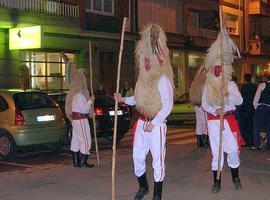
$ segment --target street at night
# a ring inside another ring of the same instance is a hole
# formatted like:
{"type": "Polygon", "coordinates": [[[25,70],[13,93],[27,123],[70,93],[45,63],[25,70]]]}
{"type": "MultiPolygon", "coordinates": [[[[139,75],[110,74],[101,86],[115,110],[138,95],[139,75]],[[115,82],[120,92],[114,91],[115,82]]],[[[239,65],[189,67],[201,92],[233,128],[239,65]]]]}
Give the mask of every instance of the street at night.
{"type": "MultiPolygon", "coordinates": [[[[67,148],[58,154],[47,151],[32,152],[28,151],[21,152],[13,158],[6,161],[1,161],[0,166],[0,173],[2,186],[0,188],[0,199],[6,200],[29,199],[29,200],[62,199],[70,200],[77,199],[85,200],[87,199],[102,200],[111,198],[111,158],[112,152],[110,146],[106,141],[100,140],[100,167],[96,167],[89,169],[79,169],[72,166],[71,156],[67,148]]],[[[195,200],[204,199],[268,199],[269,193],[269,179],[270,159],[269,152],[250,151],[248,148],[241,148],[241,168],[240,175],[243,187],[241,191],[235,191],[232,184],[230,172],[226,164],[222,176],[222,189],[220,193],[216,194],[211,194],[212,176],[210,168],[211,154],[210,149],[196,147],[194,127],[169,127],[167,138],[167,159],[166,171],[167,175],[164,181],[164,199],[168,200],[177,199],[195,200]]],[[[131,138],[129,133],[117,147],[116,174],[116,200],[132,200],[137,189],[137,183],[133,173],[131,138]]],[[[150,155],[147,161],[147,170],[150,187],[153,181],[150,155]]],[[[94,149],[91,154],[90,162],[96,164],[94,149]]],[[[150,199],[153,197],[151,188],[149,193],[145,199],[150,199]]]]}

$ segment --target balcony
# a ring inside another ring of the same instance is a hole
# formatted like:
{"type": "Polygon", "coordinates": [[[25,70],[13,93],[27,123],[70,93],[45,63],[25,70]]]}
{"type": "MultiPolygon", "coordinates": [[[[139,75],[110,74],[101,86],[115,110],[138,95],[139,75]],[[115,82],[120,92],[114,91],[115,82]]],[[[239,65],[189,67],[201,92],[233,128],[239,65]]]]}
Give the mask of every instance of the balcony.
{"type": "Polygon", "coordinates": [[[249,7],[248,11],[249,9],[249,15],[266,16],[270,16],[270,4],[269,0],[250,0],[249,2],[248,9],[249,7]]]}
{"type": "Polygon", "coordinates": [[[270,55],[270,43],[267,42],[263,40],[257,39],[251,39],[249,43],[249,53],[252,55],[270,55]]]}
{"type": "Polygon", "coordinates": [[[198,37],[212,39],[216,39],[218,34],[218,32],[213,30],[198,28],[199,27],[194,27],[188,26],[187,33],[189,36],[198,37]]]}
{"type": "Polygon", "coordinates": [[[53,1],[35,0],[0,0],[0,8],[3,7],[1,8],[15,9],[24,11],[35,12],[45,13],[50,15],[67,16],[65,17],[79,18],[79,6],[62,3],[53,1]]]}

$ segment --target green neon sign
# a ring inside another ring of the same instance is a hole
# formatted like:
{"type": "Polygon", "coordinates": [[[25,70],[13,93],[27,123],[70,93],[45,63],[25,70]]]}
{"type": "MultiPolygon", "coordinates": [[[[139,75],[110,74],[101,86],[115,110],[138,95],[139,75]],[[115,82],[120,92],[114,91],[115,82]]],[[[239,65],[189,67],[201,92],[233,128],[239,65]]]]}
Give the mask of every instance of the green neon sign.
{"type": "Polygon", "coordinates": [[[34,27],[15,28],[9,29],[9,48],[10,50],[23,49],[32,49],[41,48],[42,46],[42,33],[41,26],[32,26],[34,27]]]}

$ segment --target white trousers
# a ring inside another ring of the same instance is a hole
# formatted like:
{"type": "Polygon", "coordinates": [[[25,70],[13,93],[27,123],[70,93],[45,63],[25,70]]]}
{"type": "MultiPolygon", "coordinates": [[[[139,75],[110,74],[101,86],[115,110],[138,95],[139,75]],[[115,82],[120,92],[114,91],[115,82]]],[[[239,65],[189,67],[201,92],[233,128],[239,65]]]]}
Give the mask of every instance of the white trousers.
{"type": "MultiPolygon", "coordinates": [[[[224,153],[227,153],[227,162],[228,166],[232,168],[236,168],[240,166],[240,160],[239,156],[240,152],[238,146],[237,141],[230,129],[228,122],[224,118],[224,129],[222,133],[222,143],[221,164],[221,169],[222,169],[224,162],[224,153]]],[[[212,153],[212,164],[211,169],[214,170],[218,170],[218,158],[219,146],[220,120],[208,120],[208,131],[210,142],[211,149],[212,153]]]]}
{"type": "Polygon", "coordinates": [[[194,106],[194,108],[196,116],[196,135],[203,135],[203,134],[207,135],[208,130],[207,129],[207,113],[204,111],[203,110],[201,106],[194,106]]]}
{"type": "Polygon", "coordinates": [[[146,157],[149,151],[152,156],[152,166],[154,170],[154,180],[157,182],[163,181],[165,174],[165,162],[166,146],[165,148],[166,140],[166,135],[167,127],[165,123],[155,126],[151,133],[143,131],[148,122],[143,121],[139,119],[137,125],[135,132],[133,148],[133,153],[134,171],[136,176],[139,177],[143,175],[146,171],[146,157]]]}
{"type": "Polygon", "coordinates": [[[83,154],[89,155],[90,154],[91,144],[92,141],[91,140],[90,128],[89,124],[88,119],[82,119],[78,120],[72,120],[72,137],[70,150],[74,152],[78,152],[79,151],[83,154]]]}

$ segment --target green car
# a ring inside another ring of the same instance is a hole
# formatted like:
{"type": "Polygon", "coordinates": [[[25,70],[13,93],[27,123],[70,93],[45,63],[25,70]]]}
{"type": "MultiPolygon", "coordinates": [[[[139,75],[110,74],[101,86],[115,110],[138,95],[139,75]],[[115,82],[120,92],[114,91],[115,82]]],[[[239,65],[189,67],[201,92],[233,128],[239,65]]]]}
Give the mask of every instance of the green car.
{"type": "Polygon", "coordinates": [[[167,118],[168,123],[181,124],[185,122],[190,122],[195,123],[196,119],[196,117],[193,105],[190,102],[188,93],[185,93],[175,100],[174,105],[172,111],[168,117],[167,118]]]}
{"type": "Polygon", "coordinates": [[[2,89],[0,92],[0,158],[5,158],[15,153],[17,148],[38,145],[46,145],[49,147],[57,149],[61,147],[60,142],[62,140],[66,137],[66,126],[64,120],[64,116],[58,104],[45,93],[40,91],[13,89],[2,89]]]}

